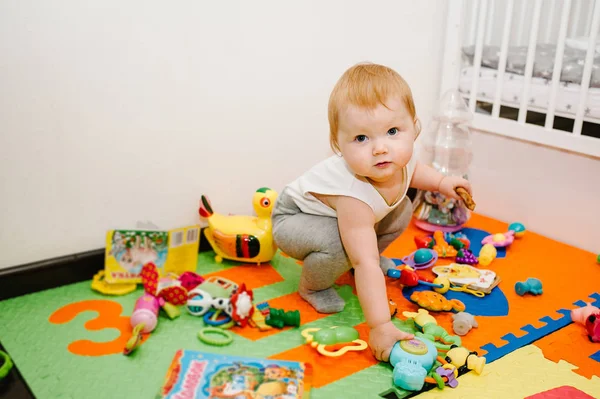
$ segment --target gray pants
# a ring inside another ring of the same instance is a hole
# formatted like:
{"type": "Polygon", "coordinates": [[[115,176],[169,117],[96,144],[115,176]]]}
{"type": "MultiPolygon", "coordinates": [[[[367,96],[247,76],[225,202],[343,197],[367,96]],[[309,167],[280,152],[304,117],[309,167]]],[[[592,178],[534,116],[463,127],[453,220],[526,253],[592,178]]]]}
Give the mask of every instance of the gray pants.
{"type": "MultiPolygon", "coordinates": [[[[284,189],[277,201],[272,215],[274,240],[279,248],[288,255],[303,262],[303,266],[300,284],[300,290],[320,291],[330,288],[341,275],[351,269],[351,264],[343,247],[339,231],[337,218],[307,214],[303,213],[284,189]]],[[[380,255],[407,227],[412,217],[412,204],[409,198],[405,197],[399,205],[389,214],[374,226],[377,235],[377,239],[380,255]]],[[[381,257],[381,266],[384,273],[389,268],[394,266],[393,262],[389,259],[381,257]]]]}

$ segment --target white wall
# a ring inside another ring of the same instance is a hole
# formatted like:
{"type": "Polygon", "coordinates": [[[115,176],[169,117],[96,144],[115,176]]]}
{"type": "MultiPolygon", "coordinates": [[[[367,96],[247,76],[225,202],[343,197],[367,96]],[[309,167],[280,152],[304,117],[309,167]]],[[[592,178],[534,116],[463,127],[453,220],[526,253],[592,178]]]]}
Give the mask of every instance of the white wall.
{"type": "Polygon", "coordinates": [[[6,0],[0,3],[0,268],[102,247],[106,229],[135,227],[136,222],[150,220],[165,229],[197,222],[197,202],[201,193],[208,194],[216,210],[225,213],[250,213],[253,190],[265,184],[279,190],[301,172],[329,154],[326,109],[329,92],[342,72],[353,63],[366,60],[387,64],[399,71],[411,84],[421,118],[426,125],[437,100],[446,3],[389,0],[283,1],[271,0],[207,2],[195,1],[79,1],[6,0]]]}
{"type": "Polygon", "coordinates": [[[470,178],[474,187],[474,193],[478,212],[509,223],[517,221],[524,223],[528,229],[559,241],[596,253],[600,253],[600,241],[598,229],[600,225],[600,177],[600,160],[506,137],[483,132],[475,131],[472,136],[473,140],[474,159],[470,178]],[[510,163],[508,159],[518,159],[510,163]]]}

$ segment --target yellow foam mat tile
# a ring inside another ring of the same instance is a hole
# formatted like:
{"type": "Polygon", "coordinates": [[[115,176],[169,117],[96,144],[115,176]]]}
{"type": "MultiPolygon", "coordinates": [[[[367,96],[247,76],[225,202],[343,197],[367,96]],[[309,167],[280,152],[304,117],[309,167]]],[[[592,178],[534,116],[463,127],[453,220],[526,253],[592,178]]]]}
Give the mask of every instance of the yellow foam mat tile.
{"type": "Polygon", "coordinates": [[[458,378],[459,384],[456,389],[447,387],[443,390],[434,389],[416,396],[420,399],[441,399],[462,398],[469,399],[478,398],[519,399],[555,388],[563,386],[572,386],[596,398],[600,398],[600,378],[593,376],[590,380],[571,371],[578,367],[561,360],[557,364],[543,357],[543,351],[534,345],[527,345],[491,363],[486,365],[481,376],[471,372],[458,378]]]}

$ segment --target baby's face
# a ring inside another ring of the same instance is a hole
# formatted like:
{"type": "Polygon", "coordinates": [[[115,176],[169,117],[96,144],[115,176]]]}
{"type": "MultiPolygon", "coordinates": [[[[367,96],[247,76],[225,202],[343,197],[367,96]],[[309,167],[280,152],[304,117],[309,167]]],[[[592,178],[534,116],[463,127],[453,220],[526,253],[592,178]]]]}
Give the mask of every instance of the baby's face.
{"type": "Polygon", "coordinates": [[[387,108],[381,104],[372,110],[351,106],[340,114],[338,137],[339,148],[344,158],[354,173],[367,178],[376,183],[385,183],[397,176],[407,164],[413,155],[413,144],[416,137],[415,123],[404,103],[400,98],[391,98],[386,102],[387,108]]]}

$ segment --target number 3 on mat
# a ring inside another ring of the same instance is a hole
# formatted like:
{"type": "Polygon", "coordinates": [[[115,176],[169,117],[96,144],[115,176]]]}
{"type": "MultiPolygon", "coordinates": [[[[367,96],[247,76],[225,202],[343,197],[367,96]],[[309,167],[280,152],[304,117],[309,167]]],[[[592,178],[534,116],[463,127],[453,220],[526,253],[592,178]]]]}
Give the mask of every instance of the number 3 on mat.
{"type": "MultiPolygon", "coordinates": [[[[68,346],[68,350],[74,354],[84,356],[101,356],[122,353],[126,343],[131,335],[132,329],[130,325],[130,318],[125,316],[121,316],[122,306],[114,301],[106,300],[88,300],[77,302],[66,305],[54,312],[49,318],[50,323],[61,324],[69,322],[82,312],[91,311],[99,313],[97,317],[86,322],[84,326],[87,330],[94,331],[106,329],[117,329],[120,333],[118,337],[112,341],[108,342],[95,342],[88,340],[78,340],[71,342],[68,346]]],[[[146,336],[143,341],[148,337],[146,336]]]]}

